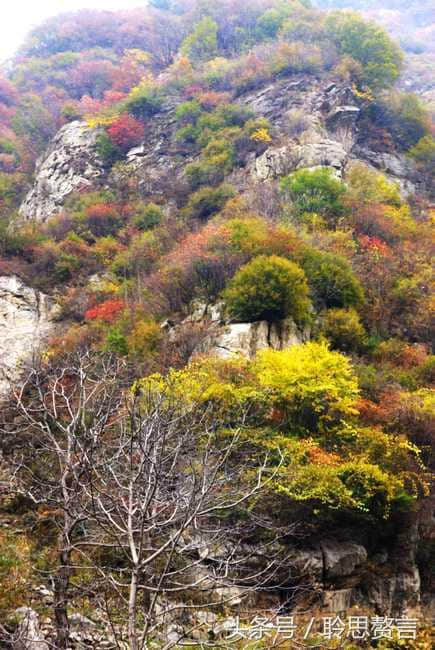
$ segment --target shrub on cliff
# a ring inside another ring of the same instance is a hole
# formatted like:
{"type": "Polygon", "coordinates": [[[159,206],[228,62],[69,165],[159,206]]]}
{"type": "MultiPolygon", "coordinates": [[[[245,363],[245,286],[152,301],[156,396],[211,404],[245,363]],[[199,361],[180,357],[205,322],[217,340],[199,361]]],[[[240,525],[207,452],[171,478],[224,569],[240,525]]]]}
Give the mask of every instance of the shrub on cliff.
{"type": "Polygon", "coordinates": [[[263,320],[274,321],[291,316],[298,324],[304,324],[309,320],[310,308],[310,301],[308,297],[308,287],[303,270],[296,264],[278,256],[259,256],[241,268],[236,274],[223,294],[228,310],[233,318],[240,321],[250,321],[263,320]]]}
{"type": "Polygon", "coordinates": [[[346,259],[338,255],[309,248],[302,257],[301,265],[306,274],[310,288],[317,306],[329,308],[356,307],[362,304],[364,297],[363,288],[346,259]]]}
{"type": "Polygon", "coordinates": [[[343,198],[346,191],[345,185],[335,178],[330,169],[322,168],[313,171],[302,169],[282,178],[281,183],[281,189],[283,193],[292,203],[292,209],[298,219],[305,213],[315,213],[321,215],[331,225],[335,225],[344,212],[343,198]]]}
{"type": "Polygon", "coordinates": [[[231,185],[223,184],[215,188],[205,186],[200,189],[191,195],[185,209],[185,214],[190,217],[201,220],[205,220],[220,210],[228,199],[234,196],[235,192],[231,185]]]}
{"type": "Polygon", "coordinates": [[[127,113],[123,113],[111,124],[107,131],[108,134],[115,146],[119,147],[122,152],[125,152],[135,145],[139,144],[144,135],[144,125],[137,119],[127,113]]]}

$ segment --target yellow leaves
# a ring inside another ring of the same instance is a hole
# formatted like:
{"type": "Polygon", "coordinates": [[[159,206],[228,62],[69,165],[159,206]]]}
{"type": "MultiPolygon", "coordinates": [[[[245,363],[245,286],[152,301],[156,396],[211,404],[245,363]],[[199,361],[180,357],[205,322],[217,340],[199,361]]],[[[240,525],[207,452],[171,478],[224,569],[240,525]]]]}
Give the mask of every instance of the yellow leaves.
{"type": "Polygon", "coordinates": [[[137,48],[133,48],[125,51],[125,56],[131,59],[137,63],[144,64],[146,65],[150,63],[150,54],[143,50],[137,48]]]}
{"type": "Polygon", "coordinates": [[[152,320],[139,320],[134,326],[127,338],[128,349],[130,353],[139,358],[145,358],[157,350],[158,345],[162,337],[162,333],[158,324],[152,320]]]}
{"type": "Polygon", "coordinates": [[[374,101],[374,97],[373,93],[370,88],[366,87],[363,89],[358,89],[356,85],[354,84],[353,83],[352,88],[353,92],[356,97],[362,100],[364,100],[370,102],[374,101]]]}
{"type": "Polygon", "coordinates": [[[103,114],[95,116],[94,115],[90,116],[85,116],[85,119],[89,127],[92,128],[107,127],[114,123],[119,117],[120,113],[116,113],[111,115],[107,115],[103,114]]]}
{"type": "Polygon", "coordinates": [[[329,350],[325,343],[310,342],[302,345],[293,346],[282,351],[277,351],[270,349],[260,351],[254,364],[254,370],[261,386],[267,388],[275,390],[285,399],[297,394],[301,396],[306,392],[307,397],[316,395],[320,398],[336,401],[342,410],[344,414],[356,414],[355,404],[359,393],[357,379],[353,373],[349,359],[340,353],[329,350]]]}
{"type": "Polygon", "coordinates": [[[272,142],[272,139],[267,129],[263,128],[261,128],[256,130],[251,134],[250,138],[255,141],[257,142],[268,143],[272,142]]]}
{"type": "Polygon", "coordinates": [[[352,165],[346,176],[346,181],[348,185],[348,198],[363,204],[380,203],[400,208],[403,202],[400,193],[400,189],[397,183],[392,183],[382,174],[370,169],[363,163],[358,162],[352,165]]]}
{"type": "Polygon", "coordinates": [[[205,63],[204,68],[206,70],[213,71],[227,69],[230,65],[230,61],[224,57],[215,57],[205,63]]]}
{"type": "Polygon", "coordinates": [[[156,85],[154,81],[153,76],[150,74],[143,77],[139,83],[131,89],[127,97],[127,101],[136,99],[141,97],[143,93],[155,88],[156,85]]]}
{"type": "Polygon", "coordinates": [[[384,206],[384,214],[391,219],[392,225],[398,235],[407,236],[412,236],[418,232],[417,224],[411,217],[410,209],[408,204],[404,204],[399,207],[388,205],[384,206]]]}

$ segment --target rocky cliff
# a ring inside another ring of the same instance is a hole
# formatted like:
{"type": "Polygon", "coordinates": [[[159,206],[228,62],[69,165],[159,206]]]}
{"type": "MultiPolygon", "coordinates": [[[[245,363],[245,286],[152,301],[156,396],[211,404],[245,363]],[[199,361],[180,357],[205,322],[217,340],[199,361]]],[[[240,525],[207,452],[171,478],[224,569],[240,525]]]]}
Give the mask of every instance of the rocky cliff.
{"type": "MultiPolygon", "coordinates": [[[[250,107],[257,117],[267,117],[273,125],[273,142],[262,150],[247,154],[237,169],[226,179],[242,192],[259,183],[271,182],[280,176],[300,168],[330,167],[338,177],[345,178],[346,168],[354,162],[360,160],[381,171],[400,185],[405,195],[421,188],[421,180],[412,162],[403,155],[386,151],[372,151],[366,147],[366,131],[361,126],[366,104],[349,85],[328,80],[302,76],[279,82],[239,96],[237,101],[250,107]]],[[[34,184],[20,208],[20,214],[27,220],[43,221],[60,211],[65,200],[72,192],[111,183],[114,178],[106,176],[95,147],[98,130],[92,130],[85,123],[76,121],[66,125],[61,129],[37,164],[34,184]]],[[[125,173],[137,178],[139,191],[144,196],[164,196],[175,201],[186,186],[184,171],[186,164],[194,159],[176,140],[175,102],[169,100],[158,114],[148,121],[146,141],[127,152],[125,173]]]]}
{"type": "Polygon", "coordinates": [[[49,334],[53,332],[55,326],[54,321],[56,311],[54,303],[49,297],[42,293],[25,285],[18,277],[11,276],[9,277],[0,277],[0,397],[6,395],[17,383],[26,367],[40,351],[49,334]]]}
{"type": "Polygon", "coordinates": [[[34,220],[43,222],[60,211],[65,200],[72,192],[91,187],[95,185],[102,174],[102,166],[97,154],[95,146],[98,133],[97,129],[91,129],[83,122],[74,121],[61,128],[52,141],[44,155],[38,160],[36,165],[34,185],[27,195],[20,208],[20,216],[26,220],[34,220]]]}

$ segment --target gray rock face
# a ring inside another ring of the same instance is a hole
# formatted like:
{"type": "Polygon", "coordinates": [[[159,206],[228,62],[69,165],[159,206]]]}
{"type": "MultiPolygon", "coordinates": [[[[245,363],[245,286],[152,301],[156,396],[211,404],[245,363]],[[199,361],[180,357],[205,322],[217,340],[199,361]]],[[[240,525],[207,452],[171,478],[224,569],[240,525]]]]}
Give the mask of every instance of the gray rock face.
{"type": "Polygon", "coordinates": [[[183,177],[184,165],[192,159],[191,155],[186,157],[185,146],[180,147],[175,138],[175,133],[178,127],[175,117],[176,104],[169,101],[153,119],[149,124],[145,142],[141,145],[130,150],[127,155],[128,167],[137,178],[139,191],[144,196],[164,196],[166,201],[174,200],[180,190],[185,184],[183,177]]]}
{"type": "MultiPolygon", "coordinates": [[[[409,180],[413,165],[403,157],[387,153],[376,153],[354,145],[358,135],[359,100],[349,85],[320,81],[313,77],[300,75],[242,94],[237,101],[250,107],[256,116],[269,118],[273,126],[274,134],[272,145],[262,152],[249,152],[239,166],[226,179],[242,192],[254,183],[267,182],[297,169],[324,166],[330,167],[338,178],[343,177],[348,160],[362,159],[399,182],[405,194],[414,191],[415,185],[409,180]],[[295,113],[301,116],[303,127],[295,127],[294,120],[295,113]]],[[[59,211],[69,194],[83,187],[95,188],[104,178],[104,172],[95,147],[98,129],[91,129],[83,122],[75,121],[64,126],[53,139],[47,152],[37,163],[34,186],[19,209],[22,219],[43,221],[59,211]]],[[[187,150],[185,145],[180,145],[175,136],[178,126],[175,116],[176,101],[169,99],[159,112],[148,122],[145,142],[127,152],[125,171],[114,170],[105,180],[110,185],[120,174],[136,180],[139,193],[145,198],[164,196],[168,206],[172,206],[188,188],[184,173],[185,165],[196,158],[197,152],[187,150]]]]}
{"type": "Polygon", "coordinates": [[[323,581],[324,565],[323,553],[320,548],[318,549],[300,549],[289,555],[289,561],[292,573],[296,578],[310,578],[315,584],[319,584],[323,581]]]}
{"type": "Polygon", "coordinates": [[[49,650],[49,644],[45,641],[40,629],[39,617],[36,611],[28,607],[21,607],[15,611],[15,616],[18,618],[19,622],[14,641],[12,643],[13,650],[49,650]]]}
{"type": "Polygon", "coordinates": [[[250,163],[249,169],[252,179],[260,182],[273,179],[301,168],[330,167],[338,177],[342,176],[354,142],[360,108],[352,89],[346,85],[322,84],[306,78],[288,83],[271,85],[254,95],[248,96],[244,101],[251,106],[257,114],[270,118],[275,128],[279,129],[280,146],[272,146],[250,163]],[[303,134],[294,133],[288,120],[295,111],[300,113],[306,123],[303,134]]]}
{"type": "Polygon", "coordinates": [[[19,278],[2,276],[0,280],[0,398],[6,394],[19,379],[27,363],[31,362],[32,358],[37,352],[41,344],[54,329],[54,319],[56,308],[53,302],[48,296],[26,286],[19,278]]]}
{"type": "Polygon", "coordinates": [[[20,216],[26,220],[34,220],[44,222],[51,216],[57,213],[69,194],[82,188],[94,186],[103,173],[101,162],[98,157],[95,146],[97,137],[99,133],[98,129],[90,129],[85,122],[75,121],[63,126],[53,139],[46,153],[37,162],[35,173],[35,183],[20,207],[20,216]]]}
{"type": "Polygon", "coordinates": [[[269,323],[265,321],[260,321],[249,323],[234,323],[223,326],[206,338],[193,352],[192,358],[208,354],[223,358],[227,358],[239,354],[252,360],[259,350],[270,348],[281,350],[294,345],[300,344],[309,339],[309,330],[300,331],[292,319],[286,319],[275,323],[269,323]]]}
{"type": "Polygon", "coordinates": [[[361,545],[350,542],[336,542],[332,540],[328,540],[321,543],[324,559],[324,563],[325,577],[329,579],[334,578],[351,575],[356,567],[364,563],[367,559],[367,553],[365,548],[361,545]]]}
{"type": "Polygon", "coordinates": [[[340,142],[326,138],[322,138],[317,141],[299,145],[292,144],[278,148],[269,148],[260,156],[255,159],[251,167],[251,172],[255,179],[261,181],[273,179],[298,169],[321,167],[331,167],[337,176],[342,176],[348,156],[343,146],[340,142]]]}
{"type": "Polygon", "coordinates": [[[337,614],[342,612],[346,612],[353,604],[353,594],[354,590],[350,587],[345,589],[331,590],[325,590],[323,593],[323,609],[328,612],[337,614]]]}

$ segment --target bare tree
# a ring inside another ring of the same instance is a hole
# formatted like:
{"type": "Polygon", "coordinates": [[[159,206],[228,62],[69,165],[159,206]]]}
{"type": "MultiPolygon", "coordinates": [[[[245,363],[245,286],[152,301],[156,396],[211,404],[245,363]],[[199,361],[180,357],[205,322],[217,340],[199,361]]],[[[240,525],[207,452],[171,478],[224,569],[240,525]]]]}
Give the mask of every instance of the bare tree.
{"type": "MultiPolygon", "coordinates": [[[[104,608],[119,648],[126,636],[130,650],[142,650],[155,636],[162,637],[170,615],[180,609],[191,611],[219,606],[226,599],[225,588],[237,586],[243,595],[280,584],[285,560],[285,545],[279,542],[293,533],[295,525],[280,527],[256,505],[280,466],[278,451],[273,467],[267,456],[259,459],[255,449],[248,446],[241,435],[248,414],[240,412],[234,420],[218,408],[175,397],[166,379],[161,388],[145,389],[146,382],[129,389],[125,371],[115,360],[86,351],[64,360],[59,368],[33,369],[17,394],[12,425],[7,426],[6,446],[12,442],[16,490],[52,511],[57,530],[57,565],[52,575],[54,587],[55,648],[67,649],[70,637],[68,610],[74,599],[71,577],[83,568],[95,575],[93,597],[100,608],[104,608]]],[[[190,626],[197,625],[192,615],[190,626]]]]}
{"type": "Polygon", "coordinates": [[[54,577],[54,611],[56,630],[56,647],[62,649],[67,648],[69,639],[68,603],[72,566],[71,559],[76,542],[83,537],[86,514],[84,480],[87,474],[87,461],[93,447],[98,444],[102,435],[119,412],[120,400],[118,365],[113,359],[101,359],[97,364],[89,351],[78,353],[63,361],[62,367],[47,370],[41,366],[32,370],[16,394],[11,410],[13,425],[9,424],[4,430],[3,447],[11,458],[14,467],[15,489],[35,503],[50,508],[57,530],[57,549],[58,562],[54,577]]]}
{"type": "MultiPolygon", "coordinates": [[[[86,503],[90,506],[89,517],[95,524],[95,539],[89,543],[112,545],[119,550],[122,559],[119,567],[98,566],[96,571],[103,580],[108,581],[127,611],[129,649],[136,650],[144,648],[163,626],[169,614],[180,607],[176,599],[193,591],[202,604],[185,604],[186,609],[210,608],[221,603],[216,595],[221,587],[238,585],[248,592],[273,584],[278,565],[277,539],[290,531],[276,528],[271,535],[270,522],[260,521],[247,507],[272,479],[277,468],[270,470],[267,456],[250,468],[248,458],[241,465],[239,429],[226,427],[222,434],[217,415],[197,404],[188,407],[163,393],[147,391],[132,395],[114,436],[93,449],[94,456],[89,464],[92,469],[92,479],[86,482],[86,503]],[[268,528],[268,539],[257,546],[255,554],[246,548],[245,538],[262,527],[268,528]],[[264,560],[259,562],[261,552],[264,560]]],[[[114,614],[108,609],[108,617],[114,620],[114,614]]]]}

